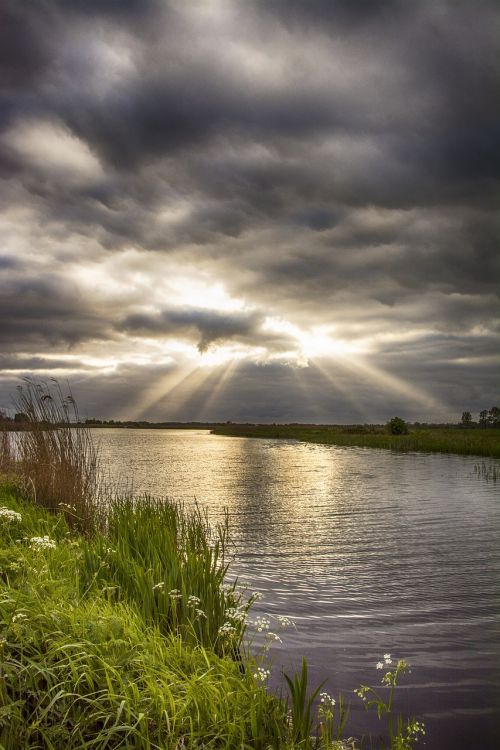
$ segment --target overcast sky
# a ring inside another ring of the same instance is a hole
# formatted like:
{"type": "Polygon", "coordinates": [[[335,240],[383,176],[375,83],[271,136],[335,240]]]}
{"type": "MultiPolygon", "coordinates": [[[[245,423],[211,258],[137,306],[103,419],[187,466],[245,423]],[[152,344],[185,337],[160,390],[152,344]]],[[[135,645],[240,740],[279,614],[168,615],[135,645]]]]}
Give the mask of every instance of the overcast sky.
{"type": "Polygon", "coordinates": [[[3,0],[0,12],[0,187],[0,407],[9,408],[22,375],[68,380],[84,415],[111,418],[345,422],[386,420],[395,414],[419,420],[459,419],[463,410],[478,411],[499,402],[500,181],[500,7],[497,0],[178,0],[3,0]]]}

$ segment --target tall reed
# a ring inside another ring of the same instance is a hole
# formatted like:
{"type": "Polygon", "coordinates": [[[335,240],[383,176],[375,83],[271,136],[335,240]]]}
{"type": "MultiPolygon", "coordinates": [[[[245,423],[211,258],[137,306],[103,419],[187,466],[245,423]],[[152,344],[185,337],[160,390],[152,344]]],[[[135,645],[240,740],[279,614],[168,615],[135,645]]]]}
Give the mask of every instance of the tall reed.
{"type": "Polygon", "coordinates": [[[17,410],[24,415],[23,429],[15,434],[16,473],[23,479],[26,488],[30,488],[35,502],[52,511],[61,510],[66,515],[69,525],[83,531],[91,531],[99,517],[98,502],[102,488],[102,479],[99,467],[99,454],[88,429],[78,426],[79,416],[76,403],[71,393],[64,395],[60,385],[55,379],[45,382],[37,382],[30,378],[25,378],[23,384],[18,387],[15,405],[17,410]]]}

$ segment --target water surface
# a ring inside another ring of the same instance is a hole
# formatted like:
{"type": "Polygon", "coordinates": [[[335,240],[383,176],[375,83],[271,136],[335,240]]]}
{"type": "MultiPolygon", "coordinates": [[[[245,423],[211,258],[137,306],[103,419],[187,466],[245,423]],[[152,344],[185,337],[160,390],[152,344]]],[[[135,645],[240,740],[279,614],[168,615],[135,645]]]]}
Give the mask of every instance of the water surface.
{"type": "Polygon", "coordinates": [[[238,553],[232,570],[265,594],[254,610],[255,614],[287,614],[295,620],[297,629],[284,632],[282,645],[273,649],[272,685],[280,685],[282,668],[288,671],[299,666],[302,654],[308,658],[313,683],[326,678],[329,692],[343,691],[353,696],[352,724],[360,731],[376,731],[376,726],[351,691],[360,684],[381,679],[374,667],[384,652],[408,659],[413,667],[400,696],[400,707],[424,718],[428,735],[421,745],[432,750],[500,748],[500,486],[474,473],[480,458],[439,454],[400,454],[380,450],[316,445],[293,442],[212,436],[206,431],[96,430],[104,459],[114,476],[132,480],[137,491],[165,495],[190,503],[196,499],[216,521],[227,506],[238,553]]]}

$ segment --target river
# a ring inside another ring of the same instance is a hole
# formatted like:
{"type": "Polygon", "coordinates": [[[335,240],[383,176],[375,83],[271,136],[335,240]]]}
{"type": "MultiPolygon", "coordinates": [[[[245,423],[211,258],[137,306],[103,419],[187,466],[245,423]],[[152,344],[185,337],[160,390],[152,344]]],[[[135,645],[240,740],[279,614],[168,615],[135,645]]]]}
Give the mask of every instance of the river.
{"type": "MultiPolygon", "coordinates": [[[[149,492],[189,503],[196,500],[216,522],[227,507],[237,552],[231,570],[264,595],[254,606],[254,615],[269,615],[276,631],[275,614],[292,617],[296,626],[280,634],[284,642],[273,647],[271,685],[276,688],[283,683],[281,672],[298,668],[303,654],[308,659],[312,685],[326,678],[325,690],[335,694],[340,689],[352,699],[351,724],[353,732],[377,732],[377,723],[352,691],[362,683],[376,685],[382,675],[374,666],[384,653],[409,660],[413,668],[398,696],[399,707],[426,721],[427,735],[418,745],[433,750],[492,750],[500,746],[500,485],[475,470],[480,458],[440,454],[400,454],[381,450],[325,446],[287,441],[221,437],[206,431],[95,429],[105,467],[121,482],[132,482],[136,493],[149,492]]],[[[500,461],[486,460],[489,465],[500,468],[500,461]]]]}

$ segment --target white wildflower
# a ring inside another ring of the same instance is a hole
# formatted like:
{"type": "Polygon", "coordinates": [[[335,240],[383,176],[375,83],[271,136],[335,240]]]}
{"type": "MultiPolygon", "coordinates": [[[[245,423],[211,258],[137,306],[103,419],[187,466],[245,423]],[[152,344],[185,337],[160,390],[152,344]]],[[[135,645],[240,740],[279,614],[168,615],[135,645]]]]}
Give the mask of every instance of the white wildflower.
{"type": "Polygon", "coordinates": [[[224,636],[228,636],[230,637],[236,634],[236,628],[229,622],[225,622],[219,629],[218,631],[219,635],[224,636]]]}
{"type": "Polygon", "coordinates": [[[320,703],[327,707],[333,708],[334,707],[336,702],[334,698],[329,694],[326,692],[321,692],[320,695],[320,703]]]}
{"type": "Polygon", "coordinates": [[[266,681],[270,675],[270,670],[259,667],[256,672],[253,673],[254,678],[262,682],[266,681]]]}
{"type": "Polygon", "coordinates": [[[165,583],[162,581],[161,581],[154,585],[153,584],[152,590],[155,591],[163,592],[164,591],[165,583]]]}
{"type": "Polygon", "coordinates": [[[243,605],[239,607],[233,607],[227,608],[225,612],[225,616],[232,621],[237,622],[243,623],[247,618],[247,613],[243,605]]]}
{"type": "Polygon", "coordinates": [[[188,598],[188,605],[194,607],[198,606],[201,602],[200,598],[196,596],[192,595],[191,594],[188,598]]]}
{"type": "Polygon", "coordinates": [[[0,517],[8,523],[15,521],[19,522],[23,520],[21,514],[8,508],[4,507],[0,507],[0,517]]]}
{"type": "Polygon", "coordinates": [[[174,600],[181,599],[182,597],[182,595],[178,589],[174,589],[169,592],[169,594],[170,598],[174,600]]]}
{"type": "Polygon", "coordinates": [[[279,624],[281,628],[294,627],[295,627],[295,625],[294,621],[290,618],[286,616],[282,615],[276,615],[275,618],[276,620],[279,624]]]}
{"type": "Polygon", "coordinates": [[[196,618],[201,619],[207,619],[207,615],[206,614],[203,610],[196,608],[195,610],[196,618]]]}
{"type": "Polygon", "coordinates": [[[392,664],[391,654],[389,653],[385,653],[383,659],[384,657],[385,664],[388,665],[392,664]]]}
{"type": "Polygon", "coordinates": [[[29,541],[32,548],[39,549],[55,549],[57,545],[54,540],[50,539],[51,538],[46,535],[42,537],[31,537],[29,541]]]}
{"type": "Polygon", "coordinates": [[[257,617],[253,624],[258,632],[262,632],[264,630],[268,630],[270,625],[270,621],[268,618],[262,617],[257,617]]]}
{"type": "Polygon", "coordinates": [[[383,669],[384,665],[384,663],[380,661],[376,664],[377,671],[378,670],[383,669]]]}

